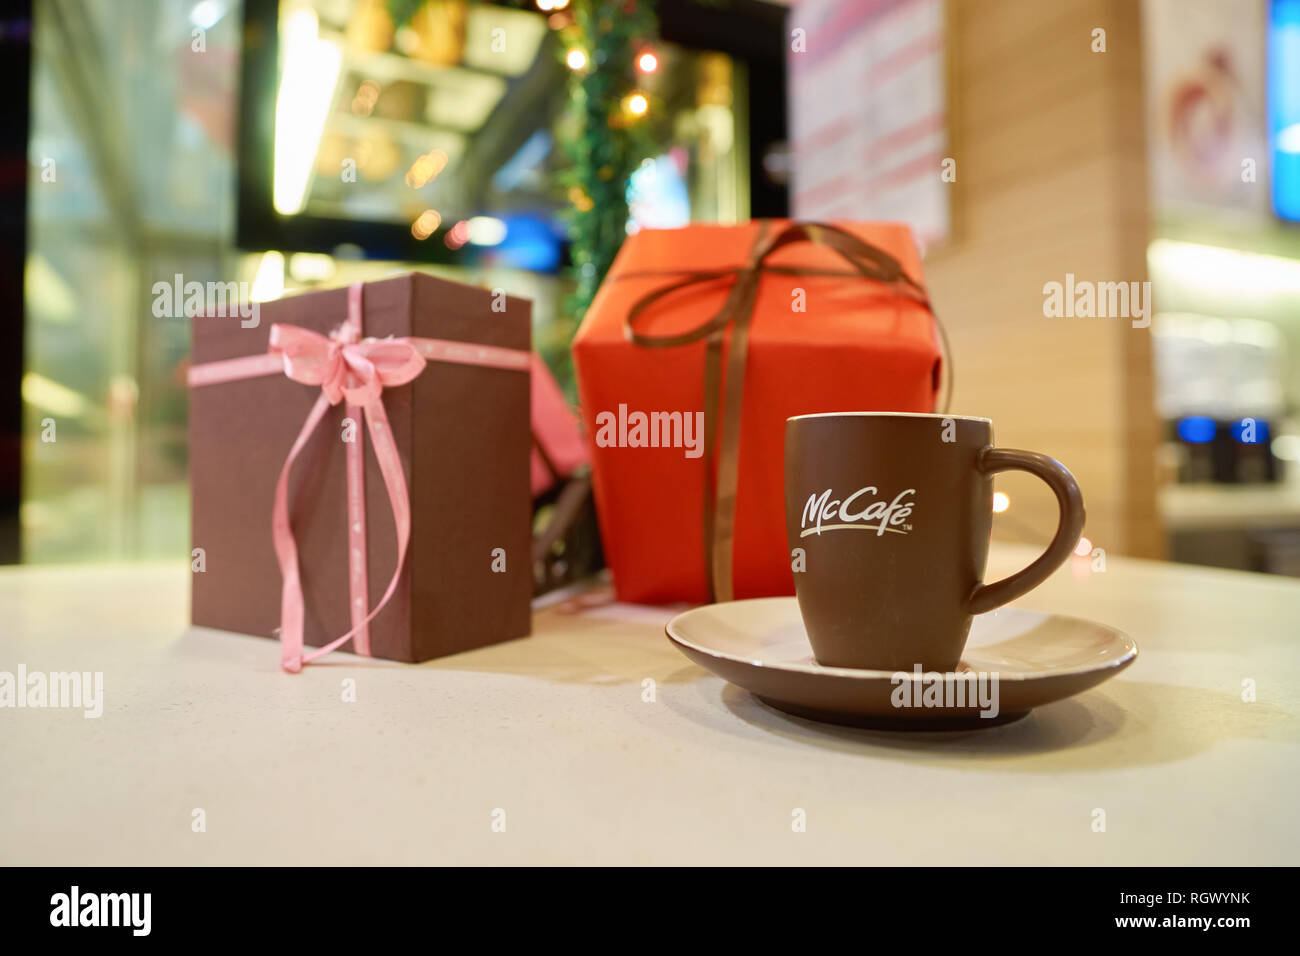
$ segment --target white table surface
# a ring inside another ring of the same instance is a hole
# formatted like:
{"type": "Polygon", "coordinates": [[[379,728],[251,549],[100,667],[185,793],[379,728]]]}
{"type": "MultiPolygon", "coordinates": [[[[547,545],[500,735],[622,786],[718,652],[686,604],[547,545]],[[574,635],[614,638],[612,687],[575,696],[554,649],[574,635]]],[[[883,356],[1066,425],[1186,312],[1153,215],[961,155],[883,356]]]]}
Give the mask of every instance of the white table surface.
{"type": "MultiPolygon", "coordinates": [[[[617,863],[1276,864],[1300,862],[1300,581],[1111,558],[1104,574],[1067,566],[1020,605],[1093,618],[1129,631],[1141,647],[1138,661],[1113,681],[1005,727],[957,734],[902,735],[825,726],[782,715],[688,662],[662,636],[671,609],[616,606],[599,592],[536,613],[534,637],[413,667],[338,654],[294,677],[279,672],[277,647],[267,640],[187,628],[187,566],[23,568],[0,571],[0,671],[103,671],[105,706],[98,720],[73,710],[0,708],[0,864],[402,863],[407,864],[617,863]],[[345,678],[356,679],[357,702],[341,701],[345,678]],[[1256,681],[1257,701],[1240,699],[1246,678],[1256,681]],[[1106,811],[1106,832],[1092,830],[1096,808],[1106,811]],[[796,808],[806,814],[806,833],[791,829],[796,808]],[[205,833],[191,827],[195,808],[204,810],[205,833]],[[646,678],[655,681],[655,702],[642,701],[646,678]],[[496,810],[505,810],[505,832],[491,828],[496,810]]],[[[989,570],[1001,574],[1028,559],[1027,548],[997,547],[989,570]]]]}

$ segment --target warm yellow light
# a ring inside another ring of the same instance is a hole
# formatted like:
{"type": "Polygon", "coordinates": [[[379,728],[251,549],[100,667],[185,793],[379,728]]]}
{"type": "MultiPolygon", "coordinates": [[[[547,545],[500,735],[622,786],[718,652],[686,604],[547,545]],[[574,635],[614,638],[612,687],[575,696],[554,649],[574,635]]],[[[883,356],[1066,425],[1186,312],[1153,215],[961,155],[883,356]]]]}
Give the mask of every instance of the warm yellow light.
{"type": "Polygon", "coordinates": [[[1009,506],[1009,498],[1004,492],[994,492],[993,498],[992,509],[994,513],[1002,513],[1008,510],[1009,506]]]}
{"type": "Polygon", "coordinates": [[[1176,281],[1199,293],[1212,293],[1232,296],[1288,294],[1300,286],[1300,261],[1286,257],[1168,239],[1155,239],[1148,245],[1147,256],[1153,280],[1176,281]]]}
{"type": "Polygon", "coordinates": [[[428,153],[418,157],[406,174],[406,183],[413,188],[420,188],[437,176],[447,165],[448,157],[444,150],[434,149],[428,153]]]}
{"type": "Polygon", "coordinates": [[[427,239],[441,225],[441,216],[436,210],[427,209],[418,216],[412,226],[411,231],[415,238],[421,240],[427,239]]]}
{"type": "Polygon", "coordinates": [[[569,50],[566,56],[566,63],[571,70],[581,70],[586,66],[587,60],[586,54],[580,49],[574,48],[569,50]]]}
{"type": "Polygon", "coordinates": [[[647,111],[649,106],[647,98],[642,93],[634,93],[626,99],[626,107],[629,113],[636,116],[644,115],[647,111]]]}
{"type": "Polygon", "coordinates": [[[658,68],[658,60],[656,54],[651,51],[645,51],[639,57],[637,63],[639,70],[644,73],[652,73],[658,68]]]}
{"type": "Polygon", "coordinates": [[[539,10],[545,12],[554,10],[559,8],[557,5],[557,0],[536,0],[536,5],[539,10]]]}
{"type": "Polygon", "coordinates": [[[335,273],[335,263],[333,257],[327,254],[303,253],[294,253],[288,260],[289,273],[295,281],[304,283],[324,281],[332,278],[335,273]]]}
{"type": "Polygon", "coordinates": [[[380,88],[373,80],[367,79],[360,85],[352,103],[352,112],[358,115],[367,116],[371,114],[380,94],[380,88]]]}
{"type": "Polygon", "coordinates": [[[21,382],[21,393],[24,401],[43,412],[50,412],[61,417],[79,418],[91,411],[92,406],[88,399],[79,392],[34,372],[29,371],[23,375],[21,382]]]}
{"type": "Polygon", "coordinates": [[[305,7],[290,15],[283,32],[283,68],[276,106],[273,194],[273,206],[282,215],[294,215],[303,208],[321,136],[333,97],[341,66],[341,51],[335,44],[320,40],[316,15],[313,9],[305,7]]]}
{"type": "Polygon", "coordinates": [[[568,191],[568,196],[570,200],[579,211],[584,212],[588,211],[594,207],[594,203],[587,195],[580,186],[574,185],[568,191]]]}
{"type": "Polygon", "coordinates": [[[1090,555],[1093,549],[1092,542],[1086,537],[1081,537],[1076,545],[1074,549],[1074,554],[1081,557],[1086,557],[1090,555]]]}
{"type": "Polygon", "coordinates": [[[253,302],[263,302],[276,300],[284,293],[285,261],[283,254],[277,251],[267,251],[261,258],[250,292],[250,297],[253,302]]]}

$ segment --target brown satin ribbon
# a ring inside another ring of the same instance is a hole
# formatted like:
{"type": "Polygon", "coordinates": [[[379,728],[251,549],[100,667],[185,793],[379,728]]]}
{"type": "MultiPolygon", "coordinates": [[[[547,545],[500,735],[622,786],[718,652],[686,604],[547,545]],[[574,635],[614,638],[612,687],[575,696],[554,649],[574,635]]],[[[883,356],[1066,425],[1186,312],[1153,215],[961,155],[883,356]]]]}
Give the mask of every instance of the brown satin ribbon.
{"type": "MultiPolygon", "coordinates": [[[[734,594],[732,574],[738,471],[741,403],[751,320],[763,273],[803,276],[839,276],[864,278],[885,283],[934,312],[923,288],[904,272],[899,262],[886,252],[837,227],[820,223],[793,223],[773,234],[770,223],[763,221],[745,266],[710,270],[666,270],[683,278],[645,294],[633,304],[625,321],[625,336],[636,345],[649,348],[671,348],[702,341],[706,343],[704,378],[704,446],[706,454],[704,500],[704,539],[709,590],[714,601],[730,601],[734,594]],[[711,319],[688,331],[667,335],[647,335],[635,327],[651,305],[689,286],[732,279],[731,291],[721,309],[711,319]],[[804,241],[831,248],[852,266],[852,271],[842,271],[770,266],[765,261],[777,250],[804,241]],[[731,331],[723,388],[723,347],[728,327],[731,331]],[[717,460],[715,483],[711,463],[717,460]]],[[[952,374],[945,329],[935,316],[939,333],[946,384],[942,411],[947,411],[952,389],[952,374]]],[[[662,274],[666,272],[621,273],[617,279],[662,274]]]]}

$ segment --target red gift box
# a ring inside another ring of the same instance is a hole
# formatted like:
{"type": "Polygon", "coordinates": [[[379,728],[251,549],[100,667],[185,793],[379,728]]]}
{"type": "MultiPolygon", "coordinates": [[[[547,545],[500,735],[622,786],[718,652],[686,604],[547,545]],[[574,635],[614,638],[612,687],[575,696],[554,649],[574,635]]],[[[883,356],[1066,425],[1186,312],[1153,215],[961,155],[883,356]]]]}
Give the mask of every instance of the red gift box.
{"type": "Polygon", "coordinates": [[[924,291],[918,250],[906,225],[887,223],[813,224],[770,219],[737,225],[693,225],[677,230],[641,230],[625,241],[575,337],[573,353],[587,436],[591,444],[593,481],[604,549],[619,600],[649,603],[720,600],[795,593],[785,535],[783,468],[785,420],[799,414],[853,410],[932,411],[941,386],[941,336],[924,291]]]}

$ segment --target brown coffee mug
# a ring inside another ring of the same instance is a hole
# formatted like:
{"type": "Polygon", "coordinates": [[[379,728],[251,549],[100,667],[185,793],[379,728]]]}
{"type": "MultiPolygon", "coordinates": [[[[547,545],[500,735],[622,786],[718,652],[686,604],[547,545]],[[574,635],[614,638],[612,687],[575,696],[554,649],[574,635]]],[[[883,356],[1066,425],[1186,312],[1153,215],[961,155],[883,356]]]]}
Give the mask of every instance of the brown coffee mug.
{"type": "Polygon", "coordinates": [[[787,530],[799,606],[816,661],[826,666],[896,670],[952,671],[958,664],[973,616],[1003,605],[1039,585],[1072,554],[1084,525],[1085,513],[1077,482],[1062,464],[1041,454],[992,447],[992,423],[989,419],[937,414],[853,412],[806,415],[787,419],[785,454],[785,482],[787,530]],[[993,474],[1015,468],[1041,477],[1056,494],[1061,513],[1056,533],[1045,552],[1025,569],[993,584],[983,584],[992,522],[993,474]]]}

